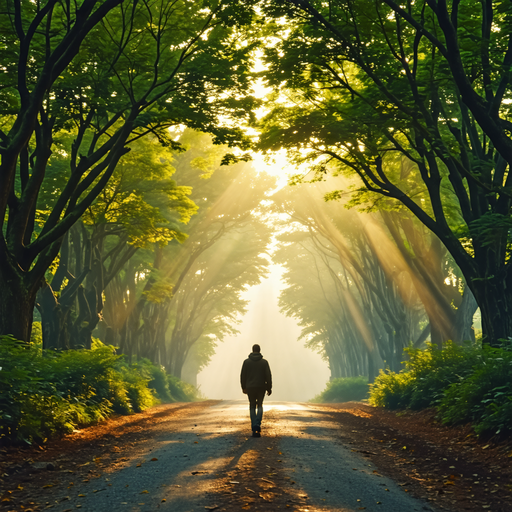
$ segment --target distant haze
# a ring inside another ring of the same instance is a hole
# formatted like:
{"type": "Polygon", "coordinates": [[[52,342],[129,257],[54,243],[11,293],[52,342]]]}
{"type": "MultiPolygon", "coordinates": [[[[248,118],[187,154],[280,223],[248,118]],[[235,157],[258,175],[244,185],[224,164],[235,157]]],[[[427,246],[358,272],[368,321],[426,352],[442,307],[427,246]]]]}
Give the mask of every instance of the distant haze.
{"type": "Polygon", "coordinates": [[[212,399],[240,399],[244,397],[240,388],[240,371],[243,360],[247,358],[254,343],[260,344],[262,355],[269,361],[273,377],[273,395],[266,400],[295,401],[308,401],[324,389],[330,374],[327,364],[319,354],[305,348],[303,340],[297,341],[301,331],[294,319],[286,317],[279,312],[278,297],[282,285],[280,281],[281,268],[277,266],[271,266],[271,275],[260,284],[246,291],[244,298],[250,301],[247,314],[243,318],[243,322],[237,327],[240,332],[238,336],[228,338],[217,346],[216,351],[208,367],[199,373],[197,381],[203,394],[212,399]]]}

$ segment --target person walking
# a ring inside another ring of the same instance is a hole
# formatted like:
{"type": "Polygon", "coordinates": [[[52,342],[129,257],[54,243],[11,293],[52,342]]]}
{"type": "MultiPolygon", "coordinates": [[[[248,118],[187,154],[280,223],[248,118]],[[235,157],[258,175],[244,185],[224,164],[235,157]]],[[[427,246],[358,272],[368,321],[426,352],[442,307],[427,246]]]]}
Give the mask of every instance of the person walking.
{"type": "Polygon", "coordinates": [[[252,348],[252,352],[243,363],[241,373],[241,385],[243,393],[248,395],[250,415],[253,437],[261,437],[261,425],[263,414],[263,400],[266,392],[269,397],[272,392],[272,378],[269,363],[262,357],[260,346],[256,343],[252,348]]]}

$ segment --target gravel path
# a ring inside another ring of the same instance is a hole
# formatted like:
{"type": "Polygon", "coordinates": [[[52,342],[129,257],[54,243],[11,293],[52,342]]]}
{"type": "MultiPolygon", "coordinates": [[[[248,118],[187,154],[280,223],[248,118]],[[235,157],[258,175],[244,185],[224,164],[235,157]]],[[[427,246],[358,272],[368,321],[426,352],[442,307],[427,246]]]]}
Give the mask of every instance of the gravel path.
{"type": "Polygon", "coordinates": [[[317,510],[344,511],[366,510],[372,512],[412,512],[432,509],[427,503],[413,499],[402,486],[380,475],[366,459],[338,441],[339,428],[322,412],[302,404],[271,402],[266,404],[262,439],[248,437],[248,407],[245,401],[230,401],[217,404],[177,419],[168,430],[128,450],[119,444],[124,456],[101,470],[102,476],[68,486],[67,495],[54,496],[52,509],[63,512],[79,509],[93,512],[134,511],[147,512],[157,510],[180,512],[207,510],[275,510],[282,509],[313,512],[317,510]],[[229,470],[237,467],[243,474],[250,475],[252,460],[260,460],[259,478],[251,473],[251,483],[257,479],[267,482],[270,490],[267,496],[247,487],[242,480],[229,482],[229,470]],[[269,455],[275,456],[275,469],[264,463],[269,455]],[[269,471],[270,477],[265,478],[263,471],[269,471]],[[270,492],[278,487],[282,493],[270,492]],[[293,496],[303,497],[294,502],[293,496]]]}

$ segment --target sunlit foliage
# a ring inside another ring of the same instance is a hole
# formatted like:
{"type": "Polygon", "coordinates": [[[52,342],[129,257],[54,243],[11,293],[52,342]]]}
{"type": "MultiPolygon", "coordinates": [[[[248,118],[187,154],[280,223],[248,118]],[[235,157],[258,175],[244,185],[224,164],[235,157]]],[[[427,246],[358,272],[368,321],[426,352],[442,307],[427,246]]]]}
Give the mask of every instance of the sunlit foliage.
{"type": "Polygon", "coordinates": [[[405,368],[401,373],[382,372],[370,387],[370,403],[383,407],[420,409],[426,407],[437,407],[442,422],[451,425],[471,422],[478,434],[506,435],[511,433],[512,407],[512,393],[510,387],[512,376],[512,353],[509,346],[502,348],[495,348],[475,346],[457,346],[449,343],[441,352],[432,346],[425,350],[408,350],[409,359],[404,362],[405,368]]]}
{"type": "Polygon", "coordinates": [[[265,49],[266,83],[273,88],[269,114],[262,122],[261,148],[274,150],[284,148],[291,159],[310,171],[305,180],[318,180],[332,171],[357,177],[363,188],[402,203],[443,242],[460,268],[481,309],[484,333],[491,344],[512,335],[510,237],[512,197],[510,168],[512,164],[510,67],[511,7],[507,2],[407,2],[401,5],[391,0],[328,0],[290,0],[285,2],[264,2],[265,12],[275,17],[270,29],[273,44],[265,49]]]}
{"type": "Polygon", "coordinates": [[[41,351],[40,346],[20,342],[12,338],[2,337],[0,347],[0,434],[1,440],[43,441],[51,435],[70,432],[75,428],[100,421],[115,413],[127,414],[144,410],[160,401],[190,401],[196,398],[196,392],[173,377],[167,376],[163,370],[147,361],[130,366],[110,348],[98,342],[93,350],[68,351],[62,352],[41,351]]]}

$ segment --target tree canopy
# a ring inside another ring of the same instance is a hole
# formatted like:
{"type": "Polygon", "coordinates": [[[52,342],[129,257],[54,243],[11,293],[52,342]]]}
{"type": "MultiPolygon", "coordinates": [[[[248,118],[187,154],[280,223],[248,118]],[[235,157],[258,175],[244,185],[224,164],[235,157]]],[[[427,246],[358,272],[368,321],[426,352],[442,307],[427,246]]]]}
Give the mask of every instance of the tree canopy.
{"type": "Polygon", "coordinates": [[[488,342],[496,343],[512,334],[510,245],[512,164],[510,66],[512,62],[511,7],[507,2],[482,2],[477,6],[471,1],[443,2],[420,1],[398,4],[391,0],[331,0],[326,2],[290,0],[282,3],[266,2],[266,12],[274,17],[274,46],[265,49],[265,60],[269,68],[265,80],[275,91],[272,109],[262,124],[261,147],[267,149],[285,148],[295,162],[308,166],[314,179],[321,179],[328,172],[356,174],[365,189],[401,202],[446,246],[463,273],[482,311],[483,330],[488,342]]]}
{"type": "Polygon", "coordinates": [[[251,6],[244,2],[228,1],[205,3],[201,1],[133,2],[87,0],[78,4],[65,4],[52,0],[35,3],[28,1],[3,1],[0,23],[0,56],[3,68],[0,74],[0,102],[2,109],[0,143],[0,331],[28,340],[35,296],[46,271],[57,255],[64,236],[104,190],[116,167],[137,140],[150,134],[164,145],[177,148],[168,129],[172,126],[185,125],[214,134],[215,142],[246,147],[247,139],[237,123],[250,120],[255,101],[248,93],[248,69],[251,59],[251,45],[239,44],[238,35],[249,29],[253,14],[251,6]],[[65,181],[52,202],[51,212],[36,225],[38,200],[50,166],[57,160],[62,168],[59,176],[65,181]]]}

